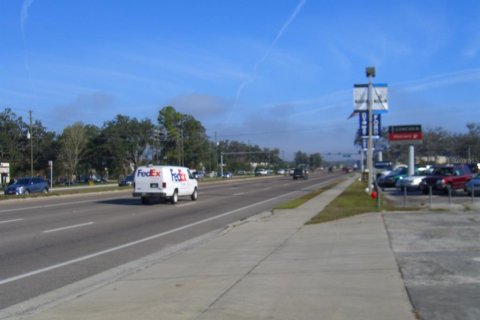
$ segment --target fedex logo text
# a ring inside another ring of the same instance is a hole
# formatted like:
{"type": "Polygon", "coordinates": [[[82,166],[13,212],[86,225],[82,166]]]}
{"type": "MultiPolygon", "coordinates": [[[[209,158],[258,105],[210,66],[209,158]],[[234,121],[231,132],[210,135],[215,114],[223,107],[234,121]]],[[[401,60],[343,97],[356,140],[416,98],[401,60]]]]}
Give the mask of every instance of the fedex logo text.
{"type": "Polygon", "coordinates": [[[178,169],[178,173],[176,173],[172,170],[174,169],[170,169],[171,175],[172,177],[172,181],[180,182],[184,182],[187,181],[187,176],[184,172],[183,174],[181,169],[178,169]]]}
{"type": "Polygon", "coordinates": [[[142,170],[143,169],[138,169],[137,172],[137,177],[160,177],[161,175],[161,171],[158,171],[154,168],[152,168],[146,171],[142,170]]]}

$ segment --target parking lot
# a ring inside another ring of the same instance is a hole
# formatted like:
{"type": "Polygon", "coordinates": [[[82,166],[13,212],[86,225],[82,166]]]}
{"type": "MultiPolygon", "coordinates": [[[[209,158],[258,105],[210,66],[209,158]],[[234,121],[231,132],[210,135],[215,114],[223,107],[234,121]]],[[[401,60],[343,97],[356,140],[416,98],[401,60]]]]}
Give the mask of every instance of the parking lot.
{"type": "Polygon", "coordinates": [[[418,191],[410,191],[406,192],[398,190],[394,188],[385,188],[382,192],[386,198],[392,202],[398,208],[418,208],[433,209],[456,210],[480,210],[480,197],[477,193],[472,197],[462,190],[458,190],[451,193],[451,195],[440,193],[434,193],[430,196],[429,194],[425,195],[418,191]]]}
{"type": "Polygon", "coordinates": [[[385,224],[387,228],[394,253],[413,306],[421,319],[480,319],[480,242],[480,196],[472,197],[462,190],[458,190],[450,195],[438,193],[426,196],[419,191],[411,191],[405,192],[392,188],[388,188],[383,191],[384,196],[392,202],[400,211],[404,208],[419,210],[417,211],[401,211],[390,214],[385,214],[385,224]]]}
{"type": "Polygon", "coordinates": [[[421,319],[480,319],[480,244],[480,211],[476,210],[463,211],[449,210],[444,211],[434,210],[411,212],[398,212],[384,215],[385,222],[394,252],[413,306],[421,319]]]}

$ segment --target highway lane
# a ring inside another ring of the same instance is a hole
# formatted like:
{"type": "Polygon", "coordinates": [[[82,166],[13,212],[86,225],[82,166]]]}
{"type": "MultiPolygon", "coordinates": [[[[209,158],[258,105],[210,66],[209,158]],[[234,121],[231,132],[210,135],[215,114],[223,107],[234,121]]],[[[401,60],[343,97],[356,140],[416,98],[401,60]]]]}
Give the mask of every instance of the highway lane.
{"type": "Polygon", "coordinates": [[[221,228],[233,222],[270,209],[277,204],[306,193],[338,175],[334,174],[313,174],[310,179],[293,181],[290,177],[271,177],[248,180],[236,180],[200,185],[199,201],[182,200],[175,206],[164,203],[155,203],[151,205],[142,205],[139,199],[131,197],[131,191],[8,201],[1,202],[0,218],[0,310],[6,307],[134,260],[147,256],[160,250],[221,228]]]}

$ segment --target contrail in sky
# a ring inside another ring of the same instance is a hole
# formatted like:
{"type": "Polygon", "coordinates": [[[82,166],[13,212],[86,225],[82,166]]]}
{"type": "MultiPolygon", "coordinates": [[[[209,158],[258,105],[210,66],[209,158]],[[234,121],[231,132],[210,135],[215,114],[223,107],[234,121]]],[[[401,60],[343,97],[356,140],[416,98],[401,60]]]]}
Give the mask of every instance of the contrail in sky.
{"type": "Polygon", "coordinates": [[[264,55],[260,60],[255,63],[252,76],[241,83],[237,90],[236,97],[234,104],[232,108],[232,111],[227,122],[229,121],[233,112],[237,106],[238,102],[245,87],[249,84],[255,81],[257,74],[258,69],[266,60],[270,55],[273,49],[287,28],[300,12],[302,8],[306,2],[306,0],[301,0],[297,5],[295,9],[279,31],[268,49],[264,55]]]}
{"type": "Polygon", "coordinates": [[[26,34],[25,29],[26,23],[28,19],[28,12],[31,5],[33,4],[34,0],[24,0],[22,4],[20,17],[20,21],[22,37],[24,49],[24,62],[25,68],[27,72],[30,84],[34,93],[34,96],[36,91],[31,77],[31,73],[28,58],[26,40],[26,34]]]}
{"type": "Polygon", "coordinates": [[[21,25],[22,35],[24,38],[25,40],[25,25],[28,19],[28,13],[29,7],[33,4],[34,0],[24,0],[22,4],[20,20],[21,25]]]}

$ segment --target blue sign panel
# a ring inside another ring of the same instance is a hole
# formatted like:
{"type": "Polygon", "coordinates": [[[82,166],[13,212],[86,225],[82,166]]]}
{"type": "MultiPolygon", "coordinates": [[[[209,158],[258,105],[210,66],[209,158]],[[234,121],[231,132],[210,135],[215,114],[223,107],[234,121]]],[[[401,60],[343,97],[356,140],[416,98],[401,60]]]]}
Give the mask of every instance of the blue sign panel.
{"type": "MultiPolygon", "coordinates": [[[[363,137],[368,137],[369,123],[368,111],[361,111],[363,112],[359,112],[359,120],[360,136],[363,137]]],[[[372,137],[376,138],[380,138],[379,137],[381,133],[381,114],[377,114],[373,113],[372,116],[372,137]]]]}

